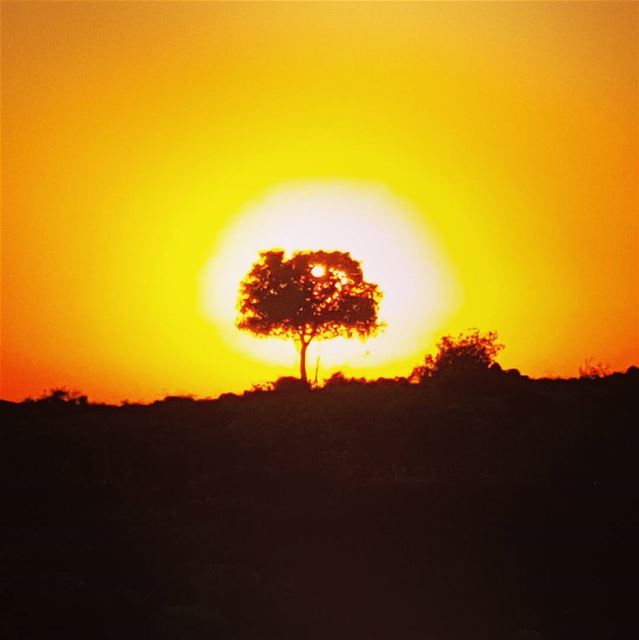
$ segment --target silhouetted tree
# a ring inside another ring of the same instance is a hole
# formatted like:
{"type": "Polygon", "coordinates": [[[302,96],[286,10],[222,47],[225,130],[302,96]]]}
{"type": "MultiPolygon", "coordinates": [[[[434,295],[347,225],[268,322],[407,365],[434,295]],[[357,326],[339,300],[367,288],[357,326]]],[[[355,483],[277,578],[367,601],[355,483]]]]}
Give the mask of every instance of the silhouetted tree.
{"type": "Polygon", "coordinates": [[[425,356],[424,363],[414,369],[410,376],[413,380],[422,381],[437,375],[471,376],[485,371],[494,366],[498,366],[495,360],[497,353],[505,346],[497,342],[497,333],[493,331],[482,334],[476,328],[460,334],[456,337],[448,335],[441,338],[437,345],[437,352],[434,356],[430,354],[425,356]]]}
{"type": "Polygon", "coordinates": [[[579,366],[579,377],[584,378],[592,378],[590,379],[600,378],[608,376],[612,373],[610,366],[600,361],[596,361],[593,357],[589,357],[584,362],[583,366],[579,366]]]}
{"type": "Polygon", "coordinates": [[[70,405],[85,406],[88,404],[88,400],[87,396],[82,394],[76,390],[70,390],[64,387],[59,387],[57,388],[53,388],[41,395],[35,402],[44,403],[55,405],[70,405]]]}
{"type": "Polygon", "coordinates": [[[263,251],[240,285],[237,327],[258,336],[276,336],[294,339],[300,351],[300,379],[306,383],[306,351],[312,340],[339,337],[370,337],[381,328],[377,315],[382,293],[378,285],[364,281],[361,265],[346,252],[306,251],[295,252],[288,260],[281,250],[263,251]]]}

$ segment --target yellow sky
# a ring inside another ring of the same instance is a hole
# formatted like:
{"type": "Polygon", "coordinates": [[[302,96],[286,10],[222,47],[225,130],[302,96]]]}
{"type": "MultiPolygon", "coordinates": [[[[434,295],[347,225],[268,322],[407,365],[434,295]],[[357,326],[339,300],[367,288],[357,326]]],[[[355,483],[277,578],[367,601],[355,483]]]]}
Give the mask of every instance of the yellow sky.
{"type": "Polygon", "coordinates": [[[639,359],[639,3],[90,3],[2,2],[2,398],[19,399],[59,384],[77,388],[98,400],[150,400],[169,392],[213,395],[297,371],[294,351],[289,365],[257,349],[254,354],[204,308],[202,276],[238,223],[275,194],[304,185],[343,184],[385,193],[402,205],[378,224],[399,256],[395,237],[423,238],[424,247],[437,247],[436,268],[446,272],[451,291],[441,290],[443,313],[424,317],[423,331],[402,331],[415,347],[379,364],[371,341],[372,365],[344,366],[347,373],[369,376],[407,374],[438,335],[471,327],[497,330],[507,347],[499,361],[531,375],[573,375],[590,355],[621,371],[639,359]]]}

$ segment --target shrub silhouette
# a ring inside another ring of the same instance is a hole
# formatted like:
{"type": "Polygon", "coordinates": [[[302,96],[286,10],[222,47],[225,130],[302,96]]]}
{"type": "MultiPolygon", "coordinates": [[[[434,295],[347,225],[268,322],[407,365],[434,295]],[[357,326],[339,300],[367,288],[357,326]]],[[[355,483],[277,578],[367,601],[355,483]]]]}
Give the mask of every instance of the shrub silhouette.
{"type": "Polygon", "coordinates": [[[286,394],[295,394],[301,392],[308,391],[308,384],[298,378],[291,376],[285,376],[277,379],[270,386],[270,390],[271,390],[286,394]]]}
{"type": "Polygon", "coordinates": [[[612,373],[610,366],[600,361],[596,361],[593,357],[590,357],[585,360],[583,365],[579,367],[579,377],[582,378],[591,378],[589,379],[602,378],[608,376],[612,373]]]}
{"type": "Polygon", "coordinates": [[[288,260],[281,250],[263,251],[240,285],[238,308],[240,313],[236,326],[257,336],[285,337],[295,340],[300,352],[300,379],[307,383],[306,360],[307,347],[315,339],[326,339],[341,336],[366,338],[376,333],[381,327],[377,316],[382,293],[377,285],[365,281],[360,263],[352,258],[348,252],[304,251],[295,252],[288,260]]]}
{"type": "Polygon", "coordinates": [[[48,392],[42,394],[35,402],[58,406],[67,405],[86,406],[88,403],[88,397],[77,390],[70,390],[64,387],[51,388],[48,392]]]}
{"type": "Polygon", "coordinates": [[[410,377],[413,381],[423,382],[428,379],[435,377],[473,378],[484,373],[493,367],[501,369],[495,360],[497,353],[505,347],[497,342],[497,333],[493,331],[483,334],[477,329],[472,329],[455,337],[449,335],[443,336],[437,344],[438,352],[434,355],[429,354],[425,356],[424,363],[413,370],[410,377]]]}

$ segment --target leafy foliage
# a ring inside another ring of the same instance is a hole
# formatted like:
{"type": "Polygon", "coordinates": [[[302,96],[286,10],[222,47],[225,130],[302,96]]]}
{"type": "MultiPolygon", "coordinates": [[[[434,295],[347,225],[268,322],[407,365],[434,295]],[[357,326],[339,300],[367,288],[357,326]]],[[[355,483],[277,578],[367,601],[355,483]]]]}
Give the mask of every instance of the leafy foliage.
{"type": "Polygon", "coordinates": [[[438,375],[467,376],[483,372],[496,365],[495,357],[505,346],[497,343],[498,335],[493,331],[483,334],[477,329],[472,329],[455,337],[448,335],[441,338],[437,345],[438,351],[434,356],[430,354],[426,355],[423,364],[415,368],[411,374],[411,379],[421,381],[438,375]]]}
{"type": "Polygon", "coordinates": [[[583,365],[579,367],[579,377],[584,378],[590,378],[590,379],[606,377],[612,373],[609,365],[599,361],[597,361],[592,357],[586,359],[583,365]]]}
{"type": "Polygon", "coordinates": [[[43,393],[35,402],[41,403],[45,403],[53,405],[69,405],[86,406],[88,402],[88,397],[77,390],[70,390],[64,387],[51,388],[48,392],[43,393]]]}
{"type": "Polygon", "coordinates": [[[240,285],[237,327],[258,336],[276,336],[294,339],[300,347],[302,380],[306,380],[305,361],[306,348],[313,339],[326,339],[340,336],[366,338],[376,333],[382,326],[378,320],[378,311],[382,293],[377,284],[365,282],[361,265],[346,252],[306,251],[295,252],[288,260],[281,250],[263,251],[240,285]]]}

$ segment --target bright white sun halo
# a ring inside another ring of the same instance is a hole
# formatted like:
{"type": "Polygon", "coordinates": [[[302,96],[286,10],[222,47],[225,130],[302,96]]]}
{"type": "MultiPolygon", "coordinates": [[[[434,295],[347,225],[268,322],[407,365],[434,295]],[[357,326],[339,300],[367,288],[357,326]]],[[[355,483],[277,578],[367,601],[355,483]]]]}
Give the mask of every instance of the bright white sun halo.
{"type": "MultiPolygon", "coordinates": [[[[405,362],[423,354],[433,333],[456,305],[457,291],[452,272],[416,210],[381,186],[340,181],[287,184],[266,193],[264,198],[247,206],[220,238],[213,255],[203,272],[202,289],[203,308],[231,347],[271,364],[290,365],[292,374],[297,364],[293,342],[272,338],[256,338],[235,328],[238,287],[261,251],[276,248],[285,250],[288,255],[297,250],[337,250],[350,252],[353,258],[361,262],[366,280],[379,284],[384,294],[380,307],[380,320],[386,324],[385,331],[365,341],[338,338],[311,345],[310,363],[320,356],[322,377],[340,368],[352,375],[377,375],[373,370],[384,367],[384,374],[389,376],[387,364],[397,363],[404,367],[395,374],[405,374],[405,362]]],[[[323,265],[315,265],[312,270],[313,277],[322,277],[325,272],[323,265]]]]}

